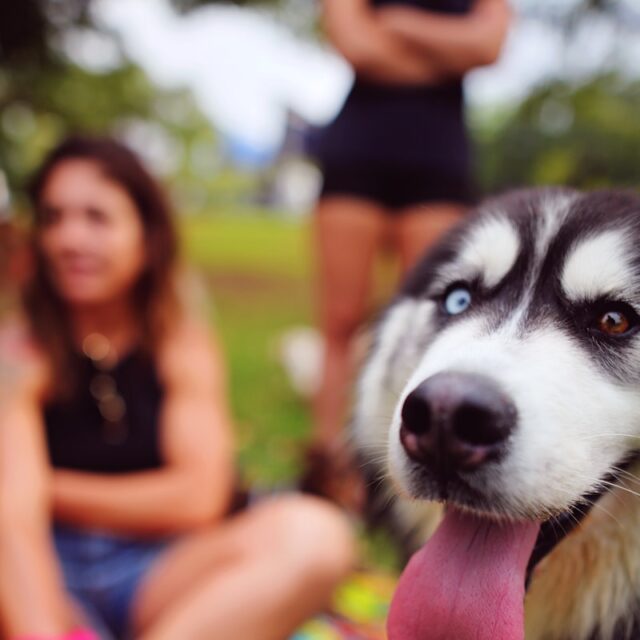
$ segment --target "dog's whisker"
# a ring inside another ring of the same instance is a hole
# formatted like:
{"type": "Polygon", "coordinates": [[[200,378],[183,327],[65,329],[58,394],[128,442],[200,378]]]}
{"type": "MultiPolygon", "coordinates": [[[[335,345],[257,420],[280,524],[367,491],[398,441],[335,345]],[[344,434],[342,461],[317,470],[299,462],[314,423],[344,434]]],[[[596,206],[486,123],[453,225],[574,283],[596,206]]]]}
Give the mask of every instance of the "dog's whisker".
{"type": "Polygon", "coordinates": [[[615,483],[616,482],[603,481],[605,485],[610,487],[619,489],[628,493],[636,497],[640,498],[640,492],[635,491],[623,485],[615,483]]]}
{"type": "Polygon", "coordinates": [[[564,538],[568,533],[563,524],[560,520],[558,516],[552,516],[549,520],[553,530],[555,536],[558,537],[556,530],[557,525],[562,531],[564,538]]]}
{"type": "MultiPolygon", "coordinates": [[[[615,516],[601,504],[599,500],[591,504],[591,508],[595,510],[596,509],[602,512],[613,520],[618,526],[622,528],[623,526],[616,516],[615,516]]],[[[579,526],[581,521],[577,517],[571,510],[567,510],[566,515],[575,522],[576,526],[579,526]]],[[[556,489],[568,495],[573,495],[570,491],[557,487],[556,489]]]]}
{"type": "Polygon", "coordinates": [[[612,481],[601,478],[594,478],[584,477],[585,482],[589,483],[593,488],[598,489],[607,488],[614,489],[618,489],[627,493],[635,497],[640,498],[640,492],[635,491],[623,485],[616,481],[612,481]]]}
{"type": "Polygon", "coordinates": [[[615,466],[611,469],[625,479],[635,483],[640,484],[640,477],[626,470],[615,466]]]}
{"type": "Polygon", "coordinates": [[[589,440],[599,438],[622,437],[632,439],[636,439],[640,440],[640,434],[615,433],[607,432],[606,433],[592,434],[584,436],[581,436],[581,440],[589,440]]]}
{"type": "Polygon", "coordinates": [[[593,504],[593,508],[603,512],[603,513],[611,518],[616,524],[619,528],[624,528],[624,525],[608,510],[598,502],[593,504]]]}
{"type": "Polygon", "coordinates": [[[392,504],[397,500],[396,496],[389,490],[388,490],[381,493],[382,503],[381,505],[382,509],[386,509],[390,508],[392,504]]]}
{"type": "Polygon", "coordinates": [[[384,454],[380,454],[374,455],[369,456],[367,460],[362,461],[359,465],[360,469],[365,469],[370,466],[379,467],[377,468],[386,469],[387,456],[385,452],[384,454]]]}

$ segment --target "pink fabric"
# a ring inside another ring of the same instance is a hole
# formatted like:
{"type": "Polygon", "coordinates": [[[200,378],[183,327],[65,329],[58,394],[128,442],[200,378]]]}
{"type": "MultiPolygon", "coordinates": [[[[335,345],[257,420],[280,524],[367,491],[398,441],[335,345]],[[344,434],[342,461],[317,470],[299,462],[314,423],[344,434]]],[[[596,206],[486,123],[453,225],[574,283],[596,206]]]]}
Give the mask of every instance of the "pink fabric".
{"type": "Polygon", "coordinates": [[[98,636],[91,630],[87,629],[80,629],[73,631],[62,638],[61,640],[99,640],[98,636]]]}

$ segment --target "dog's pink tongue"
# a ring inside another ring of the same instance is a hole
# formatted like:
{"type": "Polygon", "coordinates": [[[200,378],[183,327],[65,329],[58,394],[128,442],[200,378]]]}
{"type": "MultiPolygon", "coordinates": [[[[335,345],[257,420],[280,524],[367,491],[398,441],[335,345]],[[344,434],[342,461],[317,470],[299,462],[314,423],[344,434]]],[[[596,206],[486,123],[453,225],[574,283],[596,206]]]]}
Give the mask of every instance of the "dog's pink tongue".
{"type": "Polygon", "coordinates": [[[426,545],[414,555],[401,577],[391,607],[388,622],[389,640],[524,640],[524,619],[523,606],[526,569],[540,525],[533,522],[499,523],[453,509],[449,509],[438,529],[426,545]]]}

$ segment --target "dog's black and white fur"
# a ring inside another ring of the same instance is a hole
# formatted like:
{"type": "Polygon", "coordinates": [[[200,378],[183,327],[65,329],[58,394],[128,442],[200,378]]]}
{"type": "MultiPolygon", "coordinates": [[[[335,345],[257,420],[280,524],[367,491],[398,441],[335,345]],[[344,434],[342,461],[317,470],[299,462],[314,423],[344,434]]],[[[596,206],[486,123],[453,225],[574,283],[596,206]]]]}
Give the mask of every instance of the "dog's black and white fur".
{"type": "Polygon", "coordinates": [[[616,640],[640,638],[640,467],[635,458],[640,446],[640,197],[629,192],[595,192],[584,194],[567,189],[521,190],[486,202],[424,258],[380,320],[371,353],[359,383],[355,414],[355,440],[363,453],[399,496],[395,508],[398,519],[427,536],[439,518],[439,503],[454,503],[496,518],[545,520],[540,537],[552,533],[554,524],[581,522],[570,531],[560,531],[552,541],[540,540],[543,559],[532,569],[525,602],[526,640],[616,640]],[[450,372],[489,380],[507,398],[514,410],[514,422],[500,444],[500,452],[445,477],[428,462],[411,455],[402,432],[407,397],[428,379],[450,372]]]}

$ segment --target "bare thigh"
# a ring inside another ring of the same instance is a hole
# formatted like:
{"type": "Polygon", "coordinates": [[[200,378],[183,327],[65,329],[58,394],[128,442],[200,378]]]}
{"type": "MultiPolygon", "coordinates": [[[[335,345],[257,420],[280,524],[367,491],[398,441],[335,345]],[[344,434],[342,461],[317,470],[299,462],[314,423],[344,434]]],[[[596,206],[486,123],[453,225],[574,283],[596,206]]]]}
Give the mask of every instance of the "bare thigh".
{"type": "Polygon", "coordinates": [[[363,319],[368,302],[375,256],[382,244],[388,224],[387,210],[374,202],[352,197],[333,196],[322,199],[317,208],[314,224],[319,285],[319,309],[321,324],[326,333],[352,333],[363,319]]]}
{"type": "Polygon", "coordinates": [[[411,269],[422,256],[442,235],[462,218],[466,209],[463,205],[456,203],[439,202],[412,206],[397,212],[393,218],[393,234],[400,260],[401,267],[403,274],[411,269]]]}
{"type": "MultiPolygon", "coordinates": [[[[315,498],[292,495],[267,500],[215,526],[187,536],[168,549],[151,568],[136,595],[133,610],[133,627],[138,631],[142,631],[152,624],[170,607],[189,595],[190,591],[201,582],[219,573],[223,579],[226,570],[245,562],[259,562],[265,558],[282,564],[282,571],[288,571],[287,563],[294,564],[297,554],[304,563],[313,545],[313,530],[310,535],[307,526],[315,527],[322,533],[347,541],[351,538],[348,526],[333,506],[315,498]]],[[[338,562],[348,563],[348,559],[337,558],[338,562]]],[[[326,562],[337,560],[333,557],[326,562]]]]}

